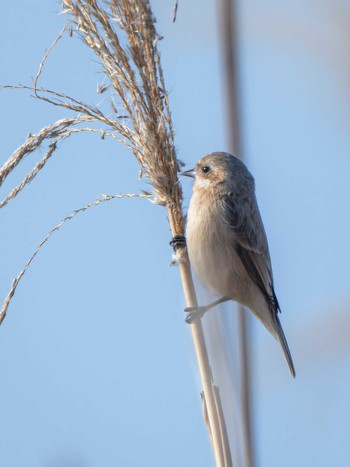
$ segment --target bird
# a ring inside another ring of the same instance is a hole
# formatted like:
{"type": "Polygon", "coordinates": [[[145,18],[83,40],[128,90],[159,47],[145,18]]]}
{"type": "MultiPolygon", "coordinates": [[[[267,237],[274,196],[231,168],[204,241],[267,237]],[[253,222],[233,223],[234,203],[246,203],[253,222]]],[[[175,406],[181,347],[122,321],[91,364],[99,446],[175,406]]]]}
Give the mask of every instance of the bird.
{"type": "Polygon", "coordinates": [[[247,308],[256,316],[280,344],[291,373],[295,377],[295,370],[290,350],[279,318],[280,306],[275,292],[271,262],[267,239],[255,194],[255,180],[243,162],[238,158],[226,152],[214,152],[201,158],[193,169],[182,172],[182,175],[194,178],[193,191],[187,214],[186,241],[190,263],[200,281],[207,289],[220,298],[209,305],[187,308],[187,323],[201,316],[216,305],[229,300],[235,301],[247,308]]]}

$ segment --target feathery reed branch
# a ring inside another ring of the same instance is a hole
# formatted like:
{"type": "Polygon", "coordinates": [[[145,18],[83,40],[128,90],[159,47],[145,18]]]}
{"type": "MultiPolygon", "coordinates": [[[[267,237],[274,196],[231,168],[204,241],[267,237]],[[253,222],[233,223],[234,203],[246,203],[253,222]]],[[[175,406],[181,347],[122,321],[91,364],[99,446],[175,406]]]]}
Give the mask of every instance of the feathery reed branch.
{"type": "Polygon", "coordinates": [[[63,0],[64,11],[71,16],[82,38],[100,59],[112,87],[118,96],[121,105],[130,119],[130,125],[122,124],[123,129],[118,131],[127,140],[142,168],[143,173],[150,181],[158,197],[158,203],[167,206],[172,205],[177,230],[183,235],[184,218],[181,207],[182,192],[176,176],[181,164],[176,158],[174,146],[174,134],[157,44],[160,37],[156,32],[150,6],[147,1],[139,1],[115,0],[103,5],[94,0],[85,1],[79,0],[63,0]],[[115,29],[117,23],[126,44],[122,42],[115,29]]]}
{"type": "Polygon", "coordinates": [[[72,219],[78,214],[84,212],[92,207],[113,199],[128,198],[152,198],[152,195],[141,193],[139,194],[123,194],[109,195],[105,194],[101,195],[93,201],[74,211],[68,216],[63,219],[53,228],[49,232],[36,248],[34,252],[26,263],[24,267],[17,276],[17,277],[13,279],[10,290],[7,295],[1,310],[0,311],[0,326],[6,316],[7,310],[11,301],[11,300],[15,293],[17,287],[23,276],[28,269],[32,262],[43,246],[50,238],[53,234],[59,230],[65,223],[72,219]]]}
{"type": "Polygon", "coordinates": [[[50,142],[49,148],[44,156],[25,177],[20,184],[15,187],[11,191],[0,203],[0,209],[5,206],[8,202],[18,195],[18,194],[26,185],[30,183],[33,179],[45,165],[54,152],[57,148],[58,141],[62,141],[68,138],[73,134],[83,133],[85,132],[98,133],[103,140],[106,137],[112,137],[118,141],[122,141],[118,138],[117,133],[113,133],[103,130],[104,129],[86,127],[74,128],[69,127],[69,128],[61,132],[56,140],[55,138],[51,144],[50,142]]]}
{"type": "Polygon", "coordinates": [[[71,24],[71,22],[67,22],[62,29],[58,34],[50,46],[45,53],[44,56],[39,65],[37,73],[34,80],[34,89],[38,88],[37,83],[42,71],[45,63],[48,57],[55,46],[60,39],[62,38],[63,34],[71,24]]]}
{"type": "Polygon", "coordinates": [[[53,154],[57,147],[57,143],[55,142],[50,144],[48,150],[44,156],[35,166],[31,172],[29,172],[19,185],[12,189],[8,196],[5,197],[0,203],[0,208],[4,207],[10,200],[17,196],[18,193],[33,179],[44,166],[48,160],[53,154]]]}
{"type": "Polygon", "coordinates": [[[66,135],[67,129],[75,126],[81,123],[90,122],[94,120],[92,117],[77,116],[77,117],[62,119],[42,129],[35,135],[29,134],[26,139],[25,143],[18,148],[14,153],[6,162],[0,170],[0,187],[7,177],[20,162],[24,157],[33,152],[40,147],[45,140],[54,140],[60,139],[66,135]]]}

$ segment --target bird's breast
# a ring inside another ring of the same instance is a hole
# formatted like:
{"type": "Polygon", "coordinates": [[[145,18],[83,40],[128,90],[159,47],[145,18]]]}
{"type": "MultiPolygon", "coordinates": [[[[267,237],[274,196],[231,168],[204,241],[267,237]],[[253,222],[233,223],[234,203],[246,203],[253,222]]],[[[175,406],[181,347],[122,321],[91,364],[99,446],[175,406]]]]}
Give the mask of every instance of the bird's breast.
{"type": "Polygon", "coordinates": [[[188,212],[187,227],[186,231],[188,250],[191,264],[202,283],[206,287],[215,294],[220,296],[227,295],[233,283],[235,274],[235,261],[239,261],[232,245],[232,233],[221,215],[220,200],[210,194],[195,192],[192,197],[188,212]]]}

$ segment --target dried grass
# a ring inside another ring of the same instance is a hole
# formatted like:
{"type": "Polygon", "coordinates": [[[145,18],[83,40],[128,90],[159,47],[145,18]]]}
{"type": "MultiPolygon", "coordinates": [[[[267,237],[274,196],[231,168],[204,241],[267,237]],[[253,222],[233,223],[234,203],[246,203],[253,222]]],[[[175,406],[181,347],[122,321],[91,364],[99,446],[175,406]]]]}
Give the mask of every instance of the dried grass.
{"type": "MultiPolygon", "coordinates": [[[[60,106],[77,114],[75,118],[61,120],[47,127],[36,135],[31,135],[9,160],[0,171],[0,187],[6,177],[24,157],[39,147],[45,139],[54,140],[53,145],[73,134],[71,127],[87,121],[101,124],[104,128],[97,131],[113,134],[133,152],[141,166],[143,175],[148,178],[156,194],[158,203],[171,208],[178,235],[183,235],[184,218],[181,210],[182,192],[177,177],[181,164],[176,158],[174,142],[174,133],[157,43],[161,39],[154,27],[152,13],[148,1],[112,1],[101,6],[95,0],[81,1],[63,0],[64,13],[72,16],[69,24],[74,26],[87,45],[91,48],[101,61],[109,86],[114,89],[118,102],[117,107],[113,97],[110,102],[114,112],[110,115],[106,115],[96,106],[89,105],[65,94],[38,86],[39,79],[48,56],[68,26],[61,31],[45,54],[34,80],[34,86],[1,86],[1,88],[22,89],[33,91],[36,98],[56,106],[60,106]],[[116,32],[115,23],[124,39],[123,43],[116,32]],[[122,109],[122,116],[118,113],[117,108],[122,109]]],[[[33,177],[23,181],[24,185],[30,181],[33,177]]],[[[84,131],[96,131],[91,128],[84,131]]]]}
{"type": "Polygon", "coordinates": [[[59,33],[44,55],[35,77],[33,86],[21,85],[0,86],[4,89],[20,89],[34,92],[34,97],[53,105],[61,107],[73,113],[72,117],[62,119],[42,129],[36,134],[29,134],[23,144],[17,149],[0,170],[0,186],[24,158],[48,143],[48,148],[44,156],[24,178],[0,203],[1,209],[20,193],[22,189],[36,177],[56,151],[60,143],[77,133],[90,132],[99,133],[102,138],[111,137],[124,144],[133,152],[141,166],[141,174],[147,177],[154,191],[154,202],[167,207],[174,235],[184,236],[184,217],[182,211],[182,191],[177,176],[182,164],[175,156],[174,133],[157,43],[161,38],[155,30],[153,16],[148,1],[117,1],[105,2],[102,6],[94,0],[62,0],[63,12],[71,17],[69,21],[59,33]],[[115,91],[110,95],[110,103],[113,110],[108,116],[96,105],[91,105],[63,93],[39,86],[39,82],[45,63],[53,49],[66,31],[72,32],[73,28],[98,57],[103,66],[107,83],[98,88],[99,94],[110,88],[115,91]],[[100,128],[86,125],[99,124],[100,128]]]}
{"type": "MultiPolygon", "coordinates": [[[[153,15],[148,0],[112,0],[108,1],[84,0],[62,0],[63,12],[69,16],[69,22],[58,35],[44,56],[32,86],[3,86],[1,88],[31,90],[36,98],[74,113],[73,117],[62,119],[46,127],[35,135],[29,135],[23,145],[19,147],[0,170],[0,185],[22,160],[44,144],[49,143],[47,152],[16,188],[0,203],[0,207],[4,206],[18,194],[43,168],[62,141],[77,133],[90,131],[99,133],[102,137],[110,136],[126,145],[136,157],[141,167],[141,172],[148,180],[153,190],[153,195],[143,194],[128,196],[152,197],[154,202],[166,207],[173,236],[184,236],[185,217],[182,211],[182,192],[178,177],[182,163],[176,157],[173,127],[165,84],[157,44],[162,38],[155,30],[153,15]],[[97,93],[110,92],[109,101],[113,112],[107,115],[98,105],[91,105],[59,92],[39,86],[39,82],[45,63],[53,49],[66,31],[71,35],[75,30],[99,59],[105,73],[105,78],[97,93]]],[[[203,387],[205,411],[217,466],[228,467],[232,465],[219,395],[214,388],[203,331],[200,319],[196,319],[191,326],[203,387]]],[[[39,245],[19,275],[15,278],[0,315],[0,324],[4,318],[9,304],[19,282],[40,249],[59,228],[80,212],[108,200],[129,195],[116,195],[111,197],[98,198],[61,221],[45,238],[39,245]]],[[[196,306],[197,302],[186,248],[180,247],[176,252],[187,305],[196,306]]],[[[173,16],[175,21],[178,2],[176,1],[173,16]]]]}

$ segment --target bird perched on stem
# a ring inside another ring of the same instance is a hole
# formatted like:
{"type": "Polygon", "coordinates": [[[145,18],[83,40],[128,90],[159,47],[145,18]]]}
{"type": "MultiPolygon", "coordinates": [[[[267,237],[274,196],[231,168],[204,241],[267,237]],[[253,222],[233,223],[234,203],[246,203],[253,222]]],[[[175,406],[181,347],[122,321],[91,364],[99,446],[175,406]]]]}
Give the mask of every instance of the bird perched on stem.
{"type": "Polygon", "coordinates": [[[243,163],[237,158],[227,153],[215,152],[204,157],[199,161],[194,169],[181,173],[194,178],[193,193],[188,212],[186,235],[189,258],[192,266],[203,285],[220,298],[207,306],[186,309],[188,322],[202,315],[212,307],[227,300],[235,300],[252,311],[281,345],[291,373],[295,378],[295,371],[291,355],[278,315],[280,308],[274,289],[271,261],[265,232],[256,199],[254,178],[243,163]]]}

